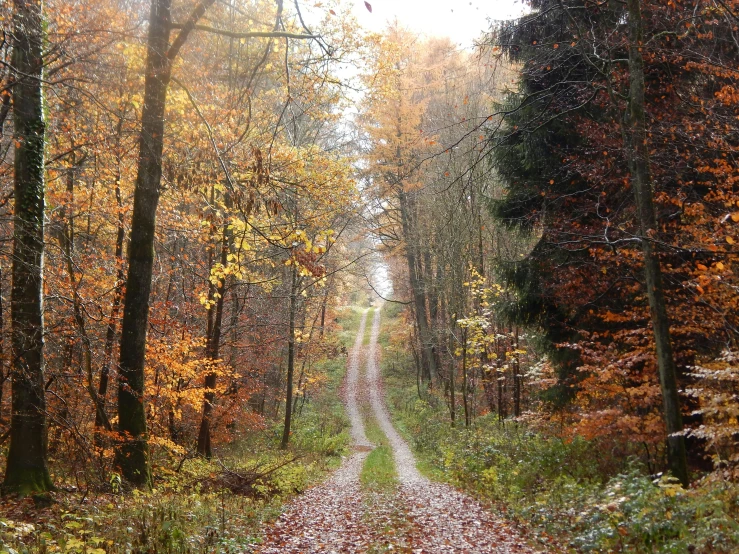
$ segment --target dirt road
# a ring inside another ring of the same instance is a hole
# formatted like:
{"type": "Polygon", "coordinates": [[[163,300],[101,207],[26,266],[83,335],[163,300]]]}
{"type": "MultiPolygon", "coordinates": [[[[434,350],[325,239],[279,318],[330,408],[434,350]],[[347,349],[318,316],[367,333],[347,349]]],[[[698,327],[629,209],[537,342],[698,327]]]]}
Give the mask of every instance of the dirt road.
{"type": "Polygon", "coordinates": [[[367,323],[367,311],[363,314],[347,367],[344,399],[356,450],[325,483],[313,488],[290,505],[286,511],[265,534],[265,542],[258,551],[266,554],[407,552],[412,554],[479,553],[504,554],[533,552],[508,524],[485,509],[475,500],[447,485],[432,482],[418,472],[414,456],[406,442],[393,426],[384,400],[379,364],[381,353],[378,345],[381,317],[381,306],[376,309],[372,323],[369,345],[362,347],[367,323]],[[390,494],[366,494],[360,486],[359,477],[366,456],[373,446],[367,439],[360,407],[366,392],[374,416],[385,434],[392,449],[400,485],[390,494]]]}

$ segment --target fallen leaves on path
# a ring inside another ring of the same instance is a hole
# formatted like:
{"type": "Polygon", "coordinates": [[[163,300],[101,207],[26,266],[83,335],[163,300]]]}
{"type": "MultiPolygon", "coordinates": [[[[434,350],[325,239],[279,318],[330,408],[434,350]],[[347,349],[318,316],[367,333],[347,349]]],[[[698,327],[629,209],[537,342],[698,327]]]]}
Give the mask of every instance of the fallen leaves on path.
{"type": "Polygon", "coordinates": [[[360,488],[359,477],[367,452],[357,452],[351,456],[327,482],[310,490],[291,504],[289,508],[267,532],[264,546],[256,551],[265,554],[292,553],[353,553],[368,552],[371,543],[370,534],[364,523],[364,505],[360,488]]]}
{"type": "Polygon", "coordinates": [[[477,501],[447,485],[431,482],[418,472],[413,455],[408,445],[393,427],[382,396],[382,384],[379,371],[377,342],[380,325],[380,309],[375,309],[369,346],[366,350],[367,371],[364,380],[359,376],[366,312],[362,318],[354,347],[350,355],[344,396],[358,449],[325,484],[315,487],[293,503],[266,533],[264,545],[256,551],[265,554],[399,552],[411,554],[427,554],[468,553],[491,554],[532,553],[519,534],[502,519],[494,516],[477,501]],[[393,452],[400,484],[394,493],[363,492],[360,487],[359,478],[368,447],[357,399],[361,390],[368,390],[370,403],[380,426],[387,437],[393,452]]]}
{"type": "Polygon", "coordinates": [[[406,505],[408,518],[413,521],[413,554],[477,553],[482,554],[533,553],[532,549],[528,547],[515,530],[486,510],[475,500],[447,485],[426,481],[400,485],[400,494],[406,505]]]}

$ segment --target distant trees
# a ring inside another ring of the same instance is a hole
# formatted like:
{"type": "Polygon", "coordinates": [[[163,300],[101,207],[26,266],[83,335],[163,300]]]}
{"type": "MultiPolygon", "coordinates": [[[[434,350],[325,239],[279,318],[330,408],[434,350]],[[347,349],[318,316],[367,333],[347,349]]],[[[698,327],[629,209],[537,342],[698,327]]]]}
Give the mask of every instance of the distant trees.
{"type": "Polygon", "coordinates": [[[442,40],[424,41],[405,30],[391,26],[377,48],[377,64],[368,80],[373,86],[362,117],[363,127],[372,144],[368,153],[371,193],[377,197],[376,234],[394,268],[401,265],[396,256],[403,255],[403,272],[395,275],[396,291],[402,291],[401,282],[406,281],[408,294],[400,296],[412,304],[418,373],[428,388],[438,387],[446,401],[453,426],[460,419],[469,426],[477,412],[490,409],[505,415],[509,396],[516,407],[520,407],[519,377],[513,377],[514,346],[513,329],[503,321],[493,321],[487,291],[491,283],[484,277],[493,259],[515,258],[526,249],[526,241],[503,232],[491,218],[486,205],[499,193],[496,176],[489,172],[484,152],[488,135],[500,120],[491,116],[497,89],[510,74],[486,54],[478,58],[457,51],[450,43],[442,40]],[[481,386],[486,391],[482,405],[477,391],[481,386]]]}
{"type": "MultiPolygon", "coordinates": [[[[14,445],[6,474],[9,490],[32,491],[14,484],[18,448],[29,444],[41,458],[47,441],[43,418],[49,421],[48,447],[60,472],[72,467],[79,478],[107,483],[110,474],[120,471],[126,483],[144,488],[150,485],[151,460],[179,462],[197,452],[209,457],[217,445],[280,416],[285,405],[287,336],[294,337],[294,395],[308,396],[320,380],[310,365],[330,340],[317,332],[308,340],[307,314],[323,313],[330,322],[333,302],[323,293],[324,276],[341,268],[331,247],[354,212],[355,187],[334,108],[342,101],[326,55],[343,56],[305,28],[292,5],[283,10],[282,2],[200,2],[187,6],[153,0],[149,16],[115,2],[94,4],[71,20],[66,9],[46,14],[50,40],[44,78],[50,94],[45,109],[50,134],[24,143],[22,122],[35,98],[41,110],[40,80],[31,71],[21,85],[13,79],[23,48],[14,48],[13,72],[0,73],[1,117],[11,114],[16,120],[13,140],[5,132],[0,143],[0,209],[7,210],[10,180],[15,173],[38,193],[39,182],[9,168],[25,158],[7,155],[9,148],[34,143],[50,162],[33,177],[48,181],[48,205],[29,203],[29,215],[16,209],[15,235],[37,249],[19,269],[31,277],[12,281],[37,287],[36,300],[44,299],[47,374],[30,360],[18,385],[32,386],[35,396],[13,394],[14,402],[27,401],[27,412],[12,411],[34,425],[30,431],[16,420],[8,429],[14,445]],[[285,270],[296,273],[293,331],[287,325],[288,302],[283,293],[285,270]],[[46,280],[41,285],[39,249],[46,242],[46,280]],[[254,23],[256,12],[273,14],[272,24],[254,23]],[[137,37],[138,23],[148,19],[147,37],[137,37]],[[111,379],[118,383],[118,398],[109,398],[111,379]],[[297,192],[301,199],[297,217],[290,202],[297,192]],[[5,101],[10,91],[24,97],[5,101]],[[44,216],[49,223],[41,235],[44,216]]],[[[325,37],[353,49],[343,17],[326,11],[321,30],[325,37]]],[[[42,330],[29,319],[23,330],[25,354],[40,353],[42,330]]],[[[20,469],[38,467],[47,473],[32,476],[34,491],[51,487],[47,469],[26,456],[20,469]]],[[[41,18],[41,3],[21,3],[6,11],[21,16],[30,5],[41,18]]],[[[22,258],[0,247],[1,265],[22,258]]]]}
{"type": "Polygon", "coordinates": [[[373,69],[380,80],[370,95],[365,128],[372,143],[371,157],[378,187],[377,194],[384,201],[393,203],[392,219],[381,224],[386,227],[379,230],[382,238],[402,237],[418,338],[420,361],[423,378],[429,383],[437,377],[437,361],[427,307],[428,302],[425,278],[431,269],[423,266],[424,254],[428,251],[423,243],[418,189],[422,186],[418,173],[421,159],[426,151],[425,144],[430,139],[422,135],[422,117],[429,90],[424,90],[421,74],[422,68],[419,52],[413,47],[419,38],[399,28],[390,28],[387,37],[378,45],[375,56],[377,66],[373,69]]]}

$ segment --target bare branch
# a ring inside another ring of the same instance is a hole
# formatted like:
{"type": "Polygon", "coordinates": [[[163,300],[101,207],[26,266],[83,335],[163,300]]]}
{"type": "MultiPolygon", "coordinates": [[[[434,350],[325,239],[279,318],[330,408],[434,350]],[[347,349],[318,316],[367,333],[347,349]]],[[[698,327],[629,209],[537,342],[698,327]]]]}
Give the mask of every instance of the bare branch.
{"type": "Polygon", "coordinates": [[[167,52],[167,59],[172,60],[178,55],[179,51],[186,41],[192,30],[198,27],[197,22],[202,18],[206,11],[216,0],[201,0],[191,13],[185,23],[179,26],[171,23],[170,28],[175,29],[180,29],[180,33],[177,36],[167,52]]]}
{"type": "MultiPolygon", "coordinates": [[[[296,33],[277,31],[265,31],[243,32],[238,32],[225,30],[203,25],[193,25],[191,29],[200,31],[207,32],[235,39],[262,38],[279,38],[302,39],[317,39],[320,35],[311,35],[296,33]]],[[[184,29],[185,25],[176,23],[172,23],[172,29],[184,29]]]]}

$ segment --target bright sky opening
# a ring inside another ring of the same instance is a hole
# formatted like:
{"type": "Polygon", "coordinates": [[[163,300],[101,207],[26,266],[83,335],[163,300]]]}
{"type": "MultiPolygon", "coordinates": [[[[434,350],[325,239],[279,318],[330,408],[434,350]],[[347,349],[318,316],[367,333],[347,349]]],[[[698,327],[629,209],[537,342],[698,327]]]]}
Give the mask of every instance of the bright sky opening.
{"type": "Polygon", "coordinates": [[[372,10],[368,10],[363,0],[350,0],[353,4],[353,13],[363,27],[371,31],[381,31],[396,18],[404,26],[424,35],[442,37],[446,36],[463,48],[471,47],[473,42],[480,37],[481,33],[489,29],[491,21],[515,18],[521,15],[524,10],[521,0],[495,0],[489,1],[471,0],[369,0],[372,10]]]}

